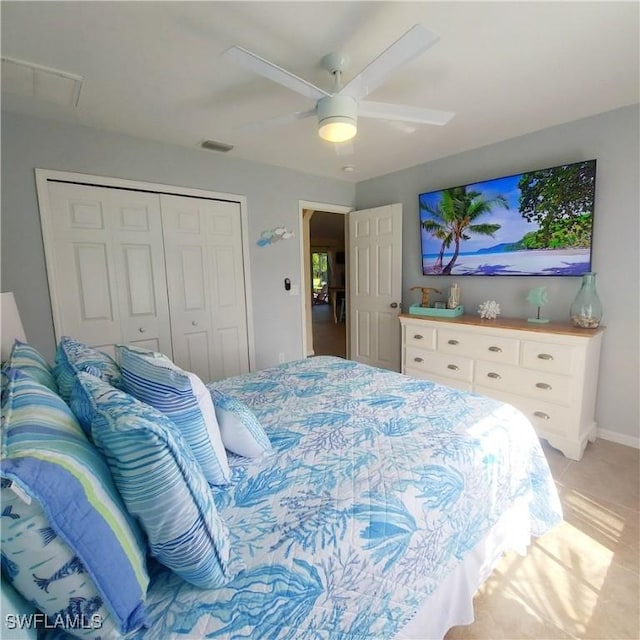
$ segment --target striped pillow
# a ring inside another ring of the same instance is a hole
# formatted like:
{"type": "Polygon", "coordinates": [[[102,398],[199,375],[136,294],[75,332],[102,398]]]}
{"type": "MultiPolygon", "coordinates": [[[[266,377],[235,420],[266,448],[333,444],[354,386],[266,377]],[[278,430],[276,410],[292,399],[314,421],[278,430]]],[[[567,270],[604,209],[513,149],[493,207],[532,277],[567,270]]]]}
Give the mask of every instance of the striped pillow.
{"type": "Polygon", "coordinates": [[[95,403],[95,414],[92,424],[92,433],[95,443],[103,452],[111,469],[114,480],[130,513],[138,518],[147,534],[152,555],[186,581],[202,588],[214,588],[226,584],[242,566],[238,560],[230,560],[230,543],[228,530],[217,512],[209,486],[191,452],[168,418],[155,409],[87,374],[81,372],[78,376],[95,403]]]}
{"type": "Polygon", "coordinates": [[[271,444],[266,433],[254,413],[242,402],[216,389],[209,387],[210,393],[213,400],[223,443],[228,450],[238,455],[253,458],[258,458],[273,450],[271,444]]]}
{"type": "Polygon", "coordinates": [[[109,355],[67,336],[63,336],[60,341],[56,353],[54,371],[58,387],[59,394],[65,402],[69,402],[75,377],[78,371],[87,371],[98,376],[103,380],[118,388],[122,387],[120,368],[109,355]]]}
{"type": "Polygon", "coordinates": [[[27,373],[38,382],[46,386],[56,394],[58,390],[52,369],[42,355],[33,346],[15,339],[15,341],[8,359],[5,366],[14,369],[18,369],[27,373]]]}
{"type": "Polygon", "coordinates": [[[2,401],[2,459],[1,464],[3,512],[2,542],[3,563],[14,568],[14,584],[21,594],[51,616],[69,607],[85,611],[99,609],[97,597],[112,617],[112,624],[123,634],[147,625],[144,604],[148,580],[145,564],[144,539],[136,524],[126,511],[105,462],[96,449],[86,438],[68,406],[54,393],[18,370],[7,370],[2,401]],[[12,490],[32,507],[31,512],[9,500],[12,490]],[[43,545],[50,562],[42,566],[34,560],[43,545]],[[50,585],[55,582],[55,597],[49,598],[50,585]],[[32,529],[43,535],[40,544],[32,529]],[[71,580],[73,574],[82,574],[80,580],[71,580]]]}
{"type": "Polygon", "coordinates": [[[195,374],[183,371],[164,355],[127,346],[116,346],[123,377],[123,390],[165,414],[178,429],[190,448],[201,468],[207,481],[211,484],[218,485],[230,483],[231,473],[218,425],[215,411],[211,397],[203,382],[195,374]]]}

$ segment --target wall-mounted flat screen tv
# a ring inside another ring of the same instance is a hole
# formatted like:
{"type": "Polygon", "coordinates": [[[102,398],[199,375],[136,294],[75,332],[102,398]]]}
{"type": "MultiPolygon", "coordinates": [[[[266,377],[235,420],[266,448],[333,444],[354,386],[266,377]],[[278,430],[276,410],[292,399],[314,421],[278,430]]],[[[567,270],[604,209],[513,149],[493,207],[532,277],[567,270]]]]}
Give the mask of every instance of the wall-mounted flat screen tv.
{"type": "Polygon", "coordinates": [[[539,276],[579,276],[591,270],[591,254],[595,191],[596,159],[532,171],[451,188],[420,194],[419,203],[422,255],[422,270],[424,275],[539,276]]]}

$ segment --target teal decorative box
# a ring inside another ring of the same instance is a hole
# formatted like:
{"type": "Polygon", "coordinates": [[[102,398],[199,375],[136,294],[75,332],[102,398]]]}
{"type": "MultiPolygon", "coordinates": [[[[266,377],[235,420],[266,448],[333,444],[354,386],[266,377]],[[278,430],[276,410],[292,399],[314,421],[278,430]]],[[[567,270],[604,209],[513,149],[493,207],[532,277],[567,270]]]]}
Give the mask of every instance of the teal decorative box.
{"type": "Polygon", "coordinates": [[[464,313],[464,306],[460,305],[453,309],[426,307],[422,307],[419,305],[411,305],[409,309],[409,313],[415,315],[438,317],[446,317],[451,318],[459,316],[464,313]]]}

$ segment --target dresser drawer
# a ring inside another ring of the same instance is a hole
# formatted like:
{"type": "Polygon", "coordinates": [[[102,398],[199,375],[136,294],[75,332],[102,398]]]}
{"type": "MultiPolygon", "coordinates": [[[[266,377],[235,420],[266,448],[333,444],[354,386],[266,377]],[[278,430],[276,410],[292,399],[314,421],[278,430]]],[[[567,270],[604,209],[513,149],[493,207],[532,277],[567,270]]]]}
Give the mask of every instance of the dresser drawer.
{"type": "Polygon", "coordinates": [[[547,434],[553,434],[565,437],[577,429],[577,419],[574,411],[569,407],[544,402],[517,396],[490,388],[476,385],[474,390],[479,393],[513,405],[526,415],[539,436],[543,437],[547,434]]]}
{"type": "Polygon", "coordinates": [[[420,323],[407,323],[404,328],[405,332],[405,342],[406,346],[414,346],[422,348],[434,350],[436,343],[436,333],[435,329],[420,323]]]}
{"type": "Polygon", "coordinates": [[[437,340],[437,349],[442,352],[463,355],[473,358],[478,358],[511,364],[518,364],[520,340],[512,338],[488,335],[474,334],[452,330],[439,330],[437,340]]]}
{"type": "Polygon", "coordinates": [[[456,380],[472,382],[473,378],[473,360],[465,357],[413,348],[407,346],[406,353],[406,368],[409,368],[432,373],[438,376],[442,376],[456,380]]]}
{"type": "Polygon", "coordinates": [[[571,373],[572,367],[572,347],[567,345],[540,343],[532,341],[524,341],[522,348],[522,366],[528,368],[562,374],[567,374],[571,373]]]}
{"type": "Polygon", "coordinates": [[[571,379],[565,376],[561,376],[544,372],[533,371],[502,364],[479,361],[476,363],[474,381],[476,385],[525,396],[559,404],[568,405],[571,400],[571,379]]]}

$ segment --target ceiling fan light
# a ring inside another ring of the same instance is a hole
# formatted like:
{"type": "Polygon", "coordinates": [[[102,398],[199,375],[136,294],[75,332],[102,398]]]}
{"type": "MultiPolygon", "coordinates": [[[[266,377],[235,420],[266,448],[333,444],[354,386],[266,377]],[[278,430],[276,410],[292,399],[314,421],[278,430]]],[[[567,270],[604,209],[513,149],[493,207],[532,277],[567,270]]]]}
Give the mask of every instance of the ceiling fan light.
{"type": "Polygon", "coordinates": [[[317,102],[318,128],[318,133],[321,138],[330,142],[344,142],[350,140],[356,135],[357,129],[357,106],[355,100],[348,96],[343,96],[337,95],[324,98],[317,102]]]}
{"type": "Polygon", "coordinates": [[[329,142],[344,142],[352,139],[357,134],[357,127],[355,119],[345,116],[337,116],[327,118],[320,122],[318,128],[318,133],[321,138],[329,142]]]}

